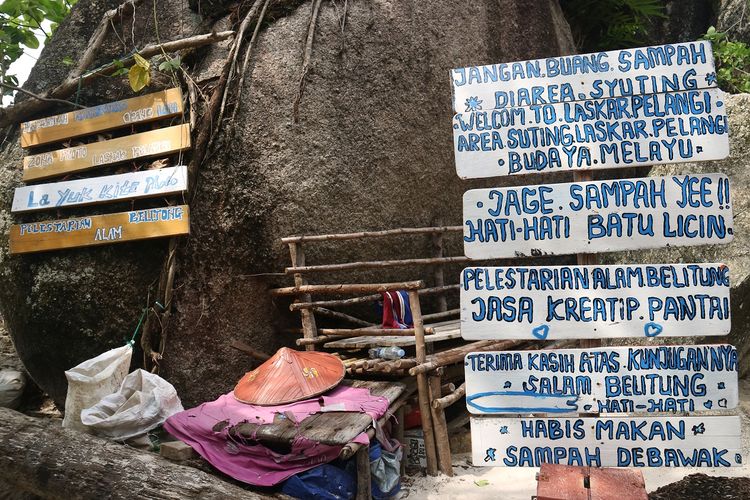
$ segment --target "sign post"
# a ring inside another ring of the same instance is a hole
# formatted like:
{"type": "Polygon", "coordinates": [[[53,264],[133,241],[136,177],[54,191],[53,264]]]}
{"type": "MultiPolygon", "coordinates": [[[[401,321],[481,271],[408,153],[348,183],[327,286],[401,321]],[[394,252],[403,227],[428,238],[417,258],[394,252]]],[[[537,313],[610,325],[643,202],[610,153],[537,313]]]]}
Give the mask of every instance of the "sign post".
{"type": "Polygon", "coordinates": [[[472,413],[472,437],[475,465],[536,466],[545,463],[587,466],[739,466],[739,418],[732,416],[618,417],[617,413],[687,412],[730,409],[736,407],[736,351],[730,346],[682,346],[601,348],[602,338],[710,335],[726,335],[730,330],[729,271],[723,264],[669,264],[598,266],[595,253],[619,250],[725,243],[733,239],[732,207],[727,176],[680,174],[661,178],[593,180],[593,171],[655,164],[722,159],[730,154],[723,92],[719,91],[709,42],[687,43],[454,69],[452,73],[454,113],[453,128],[457,174],[463,179],[573,171],[574,183],[469,190],[464,194],[464,254],[473,259],[514,258],[577,254],[577,266],[467,267],[461,278],[461,328],[464,339],[581,339],[581,349],[467,354],[465,361],[467,406],[472,413]],[[534,413],[539,418],[505,419],[496,415],[534,413]],[[554,415],[579,413],[578,417],[558,418],[554,415]]]}

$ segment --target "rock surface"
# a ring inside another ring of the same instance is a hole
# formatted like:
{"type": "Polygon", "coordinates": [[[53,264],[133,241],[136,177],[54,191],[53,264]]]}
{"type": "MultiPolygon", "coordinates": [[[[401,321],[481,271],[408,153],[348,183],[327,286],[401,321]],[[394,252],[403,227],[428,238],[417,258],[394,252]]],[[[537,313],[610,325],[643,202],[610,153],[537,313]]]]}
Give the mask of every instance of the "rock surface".
{"type": "Polygon", "coordinates": [[[717,30],[723,32],[727,32],[730,40],[750,43],[750,5],[744,0],[720,0],[718,10],[718,18],[716,26],[717,30]]]}
{"type": "Polygon", "coordinates": [[[665,2],[664,18],[654,18],[648,30],[648,34],[652,44],[656,45],[661,44],[693,41],[704,35],[709,27],[716,23],[715,1],[710,0],[669,0],[665,2]]]}
{"type": "MultiPolygon", "coordinates": [[[[345,22],[342,2],[322,2],[298,123],[293,121],[292,110],[296,98],[312,2],[296,3],[262,30],[242,95],[235,131],[220,135],[218,146],[201,169],[191,203],[191,236],[180,241],[172,316],[161,373],[176,386],[186,407],[228,391],[251,363],[227,345],[235,338],[269,352],[290,339],[278,337],[278,327],[290,323],[290,314],[271,302],[266,290],[272,285],[290,282],[267,274],[282,271],[289,258],[279,239],[289,234],[334,232],[428,225],[438,218],[451,225],[460,222],[462,192],[488,183],[459,182],[453,166],[449,69],[457,66],[545,57],[574,51],[570,33],[556,1],[486,0],[431,2],[393,0],[349,1],[345,22]]],[[[0,152],[0,306],[20,354],[34,379],[59,402],[65,397],[64,370],[123,341],[132,332],[152,282],[159,277],[167,243],[160,241],[14,257],[7,256],[7,228],[16,218],[8,214],[13,188],[19,185],[21,153],[13,136],[0,152]]],[[[29,84],[34,89],[46,88],[62,75],[45,71],[71,44],[77,48],[98,21],[104,2],[81,0],[44,52],[29,84]]],[[[176,38],[183,31],[196,28],[194,15],[183,2],[169,0],[158,11],[160,32],[176,38]]],[[[322,247],[308,253],[308,261],[322,263],[365,257],[376,251],[370,245],[322,247]]],[[[128,94],[126,85],[112,80],[95,83],[84,97],[92,105],[128,94]]],[[[377,250],[381,256],[426,253],[427,240],[408,244],[396,238],[377,250]]],[[[136,38],[140,46],[153,39],[150,0],[136,14],[136,38]]],[[[424,269],[399,271],[396,278],[424,277],[424,269]]],[[[107,51],[118,52],[117,39],[111,38],[107,51]]],[[[112,204],[107,212],[128,209],[112,204]]],[[[373,276],[362,273],[348,279],[373,276]]],[[[461,252],[456,242],[452,254],[461,252]]]]}
{"type": "MultiPolygon", "coordinates": [[[[734,218],[734,239],[730,244],[686,247],[675,247],[617,253],[604,256],[605,261],[612,263],[663,263],[667,262],[698,263],[722,262],[728,264],[732,288],[730,297],[732,320],[732,331],[728,338],[714,337],[710,340],[720,342],[727,341],[737,347],[740,359],[740,376],[750,374],[750,189],[750,167],[747,162],[750,155],[750,94],[727,95],[726,101],[730,132],[730,156],[724,160],[695,163],[688,163],[654,166],[650,172],[650,176],[666,176],[676,174],[724,173],[729,176],[734,218]]],[[[696,338],[668,338],[670,343],[693,343],[696,338]]]]}

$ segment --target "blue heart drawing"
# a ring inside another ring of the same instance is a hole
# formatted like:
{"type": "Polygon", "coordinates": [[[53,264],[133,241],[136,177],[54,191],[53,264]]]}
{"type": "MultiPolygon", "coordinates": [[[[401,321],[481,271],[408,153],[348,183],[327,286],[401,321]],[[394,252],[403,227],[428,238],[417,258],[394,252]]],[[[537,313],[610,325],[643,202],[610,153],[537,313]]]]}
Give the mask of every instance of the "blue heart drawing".
{"type": "Polygon", "coordinates": [[[663,332],[663,328],[660,324],[649,322],[644,327],[644,332],[646,337],[652,338],[657,336],[663,332]]]}
{"type": "Polygon", "coordinates": [[[537,338],[541,340],[542,340],[546,339],[548,335],[550,330],[549,325],[541,325],[531,330],[532,334],[537,338]]]}
{"type": "Polygon", "coordinates": [[[511,383],[510,381],[506,381],[504,384],[504,388],[506,389],[511,387],[511,383]]]}
{"type": "Polygon", "coordinates": [[[737,453],[736,455],[735,453],[735,460],[737,464],[741,464],[742,462],[742,458],[741,454],[737,453]]]}
{"type": "Polygon", "coordinates": [[[592,405],[591,404],[587,404],[583,406],[585,411],[589,411],[592,407],[592,405]]]}
{"type": "Polygon", "coordinates": [[[713,404],[711,400],[708,400],[703,403],[703,404],[705,408],[710,410],[712,408],[713,404]]]}

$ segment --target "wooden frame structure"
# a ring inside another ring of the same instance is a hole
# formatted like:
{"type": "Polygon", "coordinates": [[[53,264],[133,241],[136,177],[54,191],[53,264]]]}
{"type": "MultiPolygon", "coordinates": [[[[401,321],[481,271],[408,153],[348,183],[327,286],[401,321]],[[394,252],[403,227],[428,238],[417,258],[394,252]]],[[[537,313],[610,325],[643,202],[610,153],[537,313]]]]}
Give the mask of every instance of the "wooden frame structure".
{"type": "Polygon", "coordinates": [[[445,284],[444,266],[448,264],[469,263],[470,259],[463,256],[445,256],[443,239],[446,234],[462,234],[462,226],[439,226],[435,227],[401,228],[380,231],[285,237],[281,241],[289,247],[291,266],[285,269],[285,274],[293,276],[294,286],[270,290],[274,297],[290,296],[295,298],[289,309],[300,313],[302,328],[292,332],[303,335],[295,342],[309,351],[321,348],[337,350],[344,361],[349,376],[415,377],[425,446],[428,475],[436,475],[438,471],[453,476],[448,430],[445,410],[464,396],[465,386],[445,382],[451,378],[458,380],[463,378],[463,357],[470,352],[508,349],[523,345],[522,341],[481,341],[464,344],[460,337],[459,309],[448,310],[447,293],[458,293],[459,284],[445,284]],[[341,242],[355,240],[375,240],[391,237],[411,238],[429,236],[432,255],[422,258],[379,260],[309,265],[305,256],[305,245],[323,242],[341,242]],[[374,323],[334,309],[379,301],[387,291],[407,291],[414,324],[412,328],[402,330],[381,328],[374,323]],[[429,288],[423,279],[388,283],[360,283],[310,284],[308,279],[328,273],[387,268],[430,266],[433,272],[424,274],[431,282],[429,288]],[[396,360],[371,359],[348,354],[353,350],[379,346],[384,344],[414,347],[414,355],[396,360]],[[355,328],[319,328],[317,319],[324,317],[351,324],[355,328]],[[426,296],[436,296],[437,311],[423,315],[422,299],[426,296]],[[446,343],[450,347],[441,349],[446,343]]]}

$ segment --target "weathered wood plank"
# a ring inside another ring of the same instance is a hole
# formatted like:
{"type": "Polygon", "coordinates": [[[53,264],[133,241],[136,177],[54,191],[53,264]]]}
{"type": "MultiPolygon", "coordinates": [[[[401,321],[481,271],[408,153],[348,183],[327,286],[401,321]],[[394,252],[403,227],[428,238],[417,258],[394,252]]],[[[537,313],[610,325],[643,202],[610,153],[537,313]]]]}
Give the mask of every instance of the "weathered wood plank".
{"type": "Polygon", "coordinates": [[[512,107],[587,100],[603,97],[616,97],[718,87],[711,44],[705,40],[684,43],[546,58],[533,60],[456,68],[451,71],[454,112],[459,113],[475,109],[490,110],[512,107]]]}
{"type": "MultiPolygon", "coordinates": [[[[372,418],[363,413],[343,412],[327,412],[313,415],[307,418],[297,425],[287,419],[279,420],[272,425],[241,424],[234,427],[232,431],[246,438],[273,443],[290,443],[297,435],[329,445],[346,445],[372,424],[372,418]]],[[[342,384],[369,389],[371,394],[386,398],[391,404],[404,392],[405,386],[399,383],[355,380],[343,380],[342,384]]]]}
{"type": "Polygon", "coordinates": [[[27,182],[47,179],[52,177],[85,171],[97,167],[116,164],[136,159],[170,154],[189,149],[191,145],[190,132],[190,125],[186,123],[109,140],[95,142],[24,157],[23,180],[27,182]]]}
{"type": "Polygon", "coordinates": [[[170,236],[185,235],[189,233],[189,209],[187,205],[176,206],[70,219],[56,220],[13,225],[10,230],[10,254],[18,254],[86,246],[90,246],[170,236]]]}
{"type": "Polygon", "coordinates": [[[729,299],[729,268],[722,263],[709,264],[667,264],[629,265],[466,268],[462,272],[461,305],[461,325],[463,338],[470,340],[519,338],[524,339],[549,339],[596,338],[727,335],[731,327],[729,299]]]}
{"type": "Polygon", "coordinates": [[[689,346],[629,347],[545,350],[524,352],[510,351],[471,353],[465,357],[466,406],[472,414],[522,414],[539,413],[562,414],[579,412],[600,413],[637,413],[678,412],[734,409],[738,403],[737,351],[732,345],[696,345],[689,346]]]}
{"type": "Polygon", "coordinates": [[[728,467],[742,465],[740,416],[702,416],[676,417],[556,418],[522,418],[472,417],[471,422],[473,465],[478,466],[518,466],[539,467],[543,462],[567,465],[607,467],[728,467]]]}
{"type": "Polygon", "coordinates": [[[111,202],[177,194],[187,191],[187,167],[185,165],[167,168],[141,171],[116,175],[74,180],[16,188],[11,212],[29,212],[55,209],[67,207],[93,205],[111,202]]]}
{"type": "Polygon", "coordinates": [[[183,110],[182,93],[178,87],[167,90],[61,114],[27,122],[21,123],[21,146],[25,148],[48,143],[128,126],[137,123],[144,123],[179,115],[183,110]]]}
{"type": "Polygon", "coordinates": [[[568,171],[609,169],[691,161],[721,160],[729,155],[729,128],[724,103],[725,95],[720,89],[713,89],[606,99],[549,105],[538,108],[516,108],[500,110],[512,116],[506,121],[495,118],[500,111],[455,114],[453,121],[454,150],[457,175],[464,179],[568,171]],[[689,102],[688,111],[684,111],[683,102],[689,102]],[[595,109],[616,111],[591,111],[595,109]]]}
{"type": "Polygon", "coordinates": [[[733,238],[732,206],[728,178],[722,174],[705,174],[542,185],[519,187],[469,190],[463,195],[464,253],[472,259],[481,259],[605,252],[619,250],[729,243],[733,238]]]}

